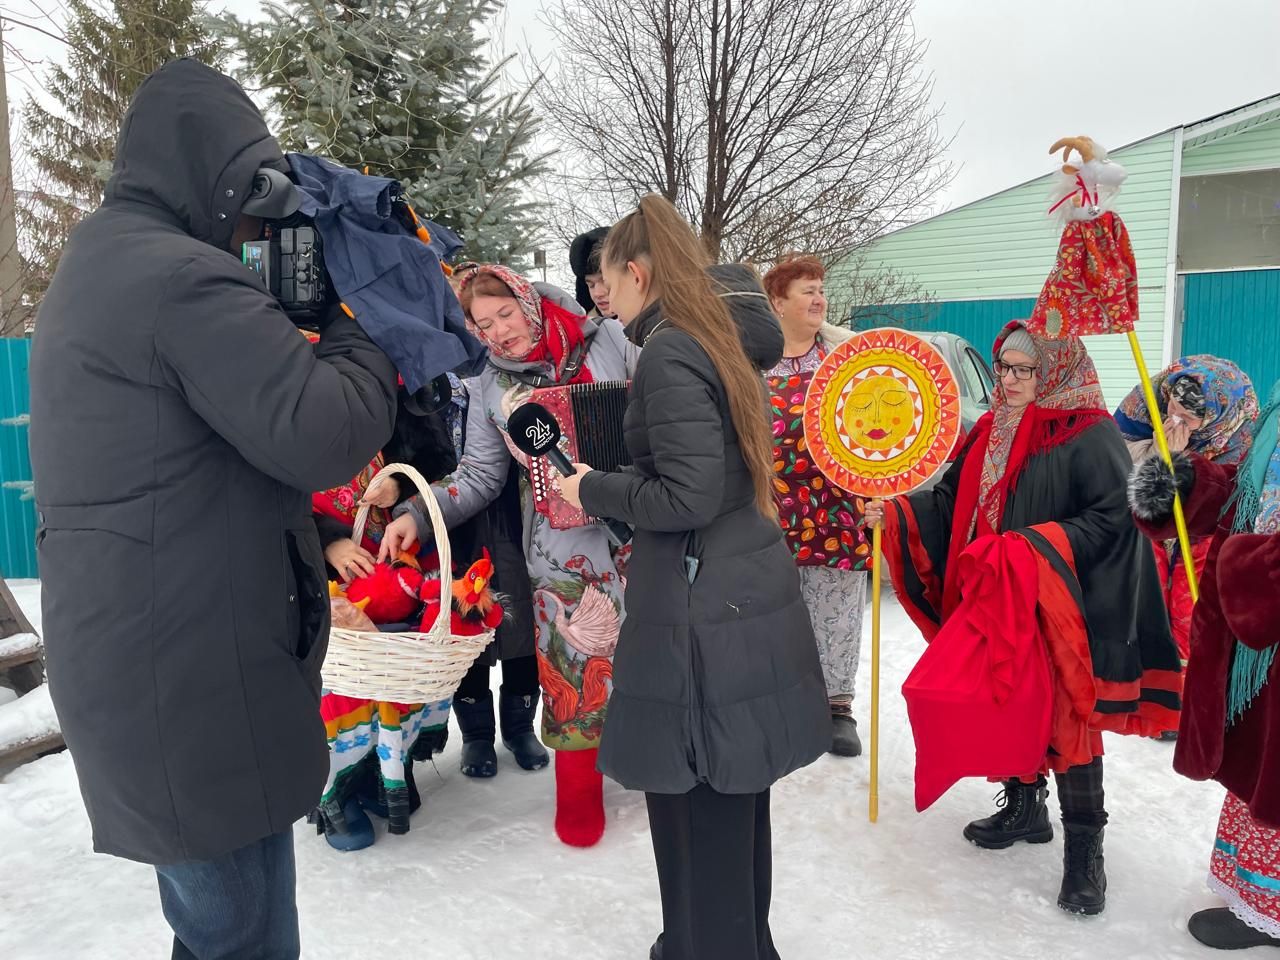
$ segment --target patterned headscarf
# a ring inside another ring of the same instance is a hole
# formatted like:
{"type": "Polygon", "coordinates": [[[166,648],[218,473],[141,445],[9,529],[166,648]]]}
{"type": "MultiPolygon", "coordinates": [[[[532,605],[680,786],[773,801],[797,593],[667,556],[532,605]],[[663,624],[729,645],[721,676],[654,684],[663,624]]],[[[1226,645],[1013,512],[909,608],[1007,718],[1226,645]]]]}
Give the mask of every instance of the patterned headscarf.
{"type": "MultiPolygon", "coordinates": [[[[1035,401],[1017,410],[1008,404],[1002,382],[998,384],[993,409],[993,423],[985,454],[979,489],[979,506],[993,530],[999,530],[1004,501],[1003,489],[1018,431],[1025,417],[1034,411],[1038,417],[1049,411],[1064,415],[1080,412],[1105,412],[1106,408],[1095,366],[1080,338],[1072,336],[1057,340],[1044,340],[1031,335],[1038,367],[1035,401]]],[[[996,340],[992,356],[998,361],[1008,338],[1017,331],[1027,332],[1023,322],[1016,321],[1006,326],[996,340]]]]}
{"type": "Polygon", "coordinates": [[[590,382],[591,376],[585,364],[588,334],[585,318],[569,311],[541,295],[530,281],[502,265],[485,264],[479,267],[461,280],[460,292],[466,290],[480,275],[494,276],[507,287],[530,325],[531,348],[521,356],[514,355],[504,350],[476,326],[469,311],[464,311],[467,329],[489,349],[493,364],[536,386],[561,385],[572,382],[590,382]]]}
{"type": "MultiPolygon", "coordinates": [[[[505,266],[492,264],[478,266],[461,280],[462,291],[472,285],[479,276],[490,275],[500,280],[510,291],[530,325],[530,338],[533,345],[540,343],[544,332],[544,323],[540,306],[540,298],[530,281],[505,266]]],[[[469,311],[464,314],[467,330],[487,346],[492,354],[509,360],[520,361],[527,359],[529,353],[514,355],[505,351],[477,327],[469,311]]]]}
{"type": "MultiPolygon", "coordinates": [[[[1190,435],[1189,449],[1209,460],[1224,464],[1239,464],[1250,449],[1253,423],[1259,412],[1258,399],[1248,376],[1235,363],[1206,355],[1182,357],[1154,379],[1153,383],[1162,419],[1167,416],[1169,399],[1190,381],[1197,385],[1204,398],[1204,424],[1190,435]]],[[[1127,441],[1151,440],[1153,429],[1143,390],[1141,385],[1135,387],[1116,410],[1115,419],[1127,441]]]]}

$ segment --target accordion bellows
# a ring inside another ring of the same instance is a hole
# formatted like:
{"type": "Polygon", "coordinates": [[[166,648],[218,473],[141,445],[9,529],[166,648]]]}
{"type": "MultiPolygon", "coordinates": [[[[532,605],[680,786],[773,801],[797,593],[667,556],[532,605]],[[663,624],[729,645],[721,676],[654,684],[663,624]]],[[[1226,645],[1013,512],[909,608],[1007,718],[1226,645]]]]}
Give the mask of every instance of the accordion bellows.
{"type": "MultiPolygon", "coordinates": [[[[585,463],[598,470],[614,472],[632,463],[624,441],[623,422],[629,391],[629,382],[613,381],[546,388],[533,391],[529,399],[544,406],[558,421],[562,430],[561,449],[572,463],[585,463]]],[[[531,459],[530,472],[535,508],[540,513],[548,517],[553,528],[566,529],[584,526],[594,522],[594,518],[563,500],[551,482],[557,471],[545,457],[531,459]]]]}

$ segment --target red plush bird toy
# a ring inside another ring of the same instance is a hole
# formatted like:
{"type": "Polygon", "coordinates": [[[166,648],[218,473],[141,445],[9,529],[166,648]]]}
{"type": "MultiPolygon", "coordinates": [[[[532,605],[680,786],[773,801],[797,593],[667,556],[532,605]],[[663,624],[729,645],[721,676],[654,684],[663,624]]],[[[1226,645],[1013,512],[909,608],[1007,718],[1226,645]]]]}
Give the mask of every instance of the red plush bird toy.
{"type": "MultiPolygon", "coordinates": [[[[505,616],[499,595],[492,590],[490,584],[495,570],[487,548],[478,560],[460,577],[454,580],[452,587],[451,618],[451,633],[461,636],[473,636],[498,627],[505,616]]],[[[441,607],[440,580],[433,576],[422,583],[420,597],[426,604],[419,632],[428,632],[435,623],[441,607]]]]}
{"type": "Polygon", "coordinates": [[[422,573],[417,569],[416,561],[411,563],[402,560],[394,564],[383,563],[376,566],[373,574],[355,579],[346,587],[346,598],[356,605],[368,601],[362,609],[375,624],[399,624],[410,620],[418,610],[420,605],[419,594],[423,581],[422,573]]]}

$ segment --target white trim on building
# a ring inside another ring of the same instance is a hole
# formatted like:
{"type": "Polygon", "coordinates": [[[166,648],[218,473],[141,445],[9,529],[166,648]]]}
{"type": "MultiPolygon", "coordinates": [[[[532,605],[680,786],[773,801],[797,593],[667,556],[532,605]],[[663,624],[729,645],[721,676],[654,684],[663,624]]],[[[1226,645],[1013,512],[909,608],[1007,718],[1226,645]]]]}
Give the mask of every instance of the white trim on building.
{"type": "Polygon", "coordinates": [[[1163,325],[1162,337],[1161,368],[1167,366],[1174,360],[1179,338],[1179,298],[1177,294],[1177,266],[1178,236],[1184,138],[1184,130],[1180,127],[1174,133],[1170,194],[1171,198],[1168,233],[1163,325]]]}

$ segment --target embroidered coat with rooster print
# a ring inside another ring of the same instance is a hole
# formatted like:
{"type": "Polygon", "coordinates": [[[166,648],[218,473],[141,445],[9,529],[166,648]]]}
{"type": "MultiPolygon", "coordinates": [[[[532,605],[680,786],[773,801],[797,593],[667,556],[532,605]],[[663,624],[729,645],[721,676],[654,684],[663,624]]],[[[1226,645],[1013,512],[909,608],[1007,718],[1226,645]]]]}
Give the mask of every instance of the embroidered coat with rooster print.
{"type": "MultiPolygon", "coordinates": [[[[506,440],[506,422],[513,409],[528,400],[533,389],[519,363],[492,358],[487,369],[467,384],[470,394],[465,450],[457,472],[433,488],[447,525],[451,528],[482,510],[501,490],[513,463],[520,469],[525,555],[533,589],[539,675],[543,693],[542,740],[551,749],[592,749],[598,747],[612,685],[612,658],[623,617],[623,588],[628,548],[615,549],[600,525],[558,531],[534,508],[525,458],[506,440]]],[[[595,382],[630,380],[640,353],[615,319],[582,321],[587,343],[585,364],[595,382]]],[[[430,537],[430,528],[416,499],[405,505],[417,520],[420,533],[430,537]]]]}

